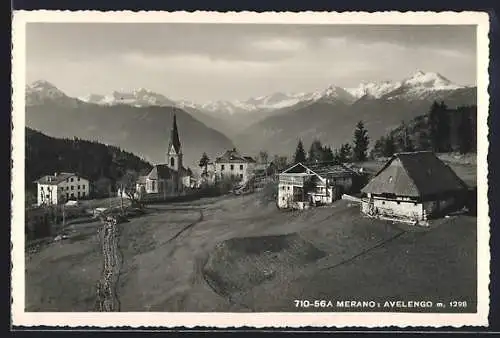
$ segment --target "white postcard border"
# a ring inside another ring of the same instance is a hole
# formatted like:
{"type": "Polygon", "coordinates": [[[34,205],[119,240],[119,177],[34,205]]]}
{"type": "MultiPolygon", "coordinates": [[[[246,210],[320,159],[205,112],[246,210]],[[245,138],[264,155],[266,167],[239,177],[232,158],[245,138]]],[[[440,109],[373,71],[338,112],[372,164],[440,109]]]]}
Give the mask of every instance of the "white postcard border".
{"type": "Polygon", "coordinates": [[[12,32],[12,81],[13,93],[12,132],[12,219],[11,223],[12,259],[12,325],[32,327],[41,325],[61,327],[184,327],[188,328],[203,327],[233,328],[242,326],[259,328],[344,327],[372,328],[377,327],[438,327],[487,326],[489,310],[490,235],[487,190],[488,117],[489,103],[488,87],[489,45],[489,19],[487,13],[477,12],[373,12],[299,12],[267,12],[263,13],[245,12],[145,12],[120,11],[110,12],[88,11],[15,11],[13,15],[12,32]],[[24,209],[24,190],[25,88],[26,22],[149,22],[291,24],[346,24],[423,25],[477,25],[477,103],[478,111],[477,180],[478,186],[477,277],[477,313],[470,314],[414,313],[344,313],[340,312],[254,313],[160,313],[144,312],[98,313],[94,312],[74,313],[25,312],[24,209]]]}

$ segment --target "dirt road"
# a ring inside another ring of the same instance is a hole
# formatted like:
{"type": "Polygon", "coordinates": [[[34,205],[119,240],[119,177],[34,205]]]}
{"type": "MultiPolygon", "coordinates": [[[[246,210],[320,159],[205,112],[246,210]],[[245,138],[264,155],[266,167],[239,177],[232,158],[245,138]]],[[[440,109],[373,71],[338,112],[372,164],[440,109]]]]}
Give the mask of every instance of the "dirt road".
{"type": "Polygon", "coordinates": [[[145,215],[117,225],[111,224],[85,227],[86,233],[74,240],[51,244],[26,261],[27,311],[152,311],[227,312],[284,310],[295,311],[289,300],[311,297],[360,296],[366,297],[425,293],[438,296],[459,295],[464,299],[473,299],[475,290],[475,219],[462,219],[429,232],[404,234],[385,244],[402,230],[393,226],[365,219],[359,215],[359,208],[341,200],[330,207],[296,212],[280,212],[273,204],[263,205],[255,195],[207,199],[188,203],[152,206],[145,215]],[[288,247],[281,251],[263,245],[265,237],[290,238],[288,247]],[[215,292],[205,280],[204,274],[209,258],[213,267],[212,282],[226,290],[222,295],[215,292]],[[310,261],[311,244],[326,255],[316,261],[310,261]],[[227,289],[232,285],[239,285],[239,290],[227,289]],[[447,262],[437,269],[436,261],[447,262]],[[96,302],[96,280],[99,286],[96,302]],[[305,264],[297,266],[297,259],[305,264]],[[238,245],[221,245],[228,242],[238,245]],[[97,237],[96,228],[101,229],[97,237]]]}

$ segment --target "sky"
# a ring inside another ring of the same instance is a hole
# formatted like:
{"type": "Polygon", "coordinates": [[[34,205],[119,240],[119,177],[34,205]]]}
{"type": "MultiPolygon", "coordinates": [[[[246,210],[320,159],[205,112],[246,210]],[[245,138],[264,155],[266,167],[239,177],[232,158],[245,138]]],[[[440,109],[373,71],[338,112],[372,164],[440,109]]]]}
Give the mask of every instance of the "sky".
{"type": "Polygon", "coordinates": [[[106,94],[116,90],[130,91],[137,88],[147,88],[175,100],[184,99],[200,103],[215,100],[243,99],[280,92],[308,92],[334,85],[346,88],[357,87],[361,81],[399,81],[419,70],[439,73],[457,84],[476,85],[476,26],[452,25],[443,26],[306,25],[163,23],[28,23],[26,31],[27,83],[42,79],[50,82],[69,95],[77,97],[91,93],[106,94]]]}

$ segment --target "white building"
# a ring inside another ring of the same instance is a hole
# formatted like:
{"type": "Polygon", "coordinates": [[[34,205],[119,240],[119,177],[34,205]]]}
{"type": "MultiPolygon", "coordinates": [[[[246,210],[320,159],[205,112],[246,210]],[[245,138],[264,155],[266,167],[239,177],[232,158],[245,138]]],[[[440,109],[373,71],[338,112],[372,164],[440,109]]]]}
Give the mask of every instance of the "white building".
{"type": "Polygon", "coordinates": [[[255,159],[249,156],[244,156],[240,154],[237,150],[233,148],[232,150],[228,150],[221,156],[216,158],[214,165],[215,165],[215,177],[222,180],[228,178],[246,182],[253,176],[256,163],[255,159]]]}
{"type": "Polygon", "coordinates": [[[340,198],[343,193],[350,192],[353,185],[353,178],[359,174],[343,165],[328,163],[316,163],[312,165],[306,165],[298,163],[279,174],[278,197],[277,203],[279,208],[288,208],[303,209],[312,204],[329,204],[340,198]]]}
{"type": "Polygon", "coordinates": [[[447,212],[455,210],[463,206],[467,187],[465,183],[456,175],[454,171],[431,152],[427,151],[395,154],[362,190],[363,196],[360,210],[365,214],[372,217],[394,219],[404,221],[425,223],[429,218],[438,217],[447,212]]]}
{"type": "Polygon", "coordinates": [[[64,203],[69,200],[75,200],[87,198],[90,193],[90,184],[88,180],[74,173],[69,173],[64,172],[60,173],[55,173],[52,175],[47,175],[42,177],[36,181],[37,185],[37,205],[47,205],[64,203]]]}

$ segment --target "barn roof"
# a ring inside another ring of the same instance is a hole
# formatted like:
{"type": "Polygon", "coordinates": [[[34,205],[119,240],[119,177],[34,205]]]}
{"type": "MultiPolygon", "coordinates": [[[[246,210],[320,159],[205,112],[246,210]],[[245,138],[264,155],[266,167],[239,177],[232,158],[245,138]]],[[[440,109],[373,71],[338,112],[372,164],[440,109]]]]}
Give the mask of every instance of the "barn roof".
{"type": "Polygon", "coordinates": [[[451,168],[442,161],[432,152],[426,151],[418,152],[398,153],[393,155],[392,157],[367,185],[362,190],[362,192],[376,194],[393,194],[399,196],[416,197],[420,197],[438,194],[446,192],[460,191],[466,188],[466,184],[461,180],[451,168]]]}
{"type": "Polygon", "coordinates": [[[357,173],[351,169],[341,164],[337,164],[330,162],[324,162],[322,163],[315,163],[310,165],[306,165],[301,163],[296,164],[282,172],[282,174],[295,174],[302,175],[308,172],[311,172],[311,174],[315,174],[323,178],[330,178],[351,177],[357,175],[357,173]]]}

